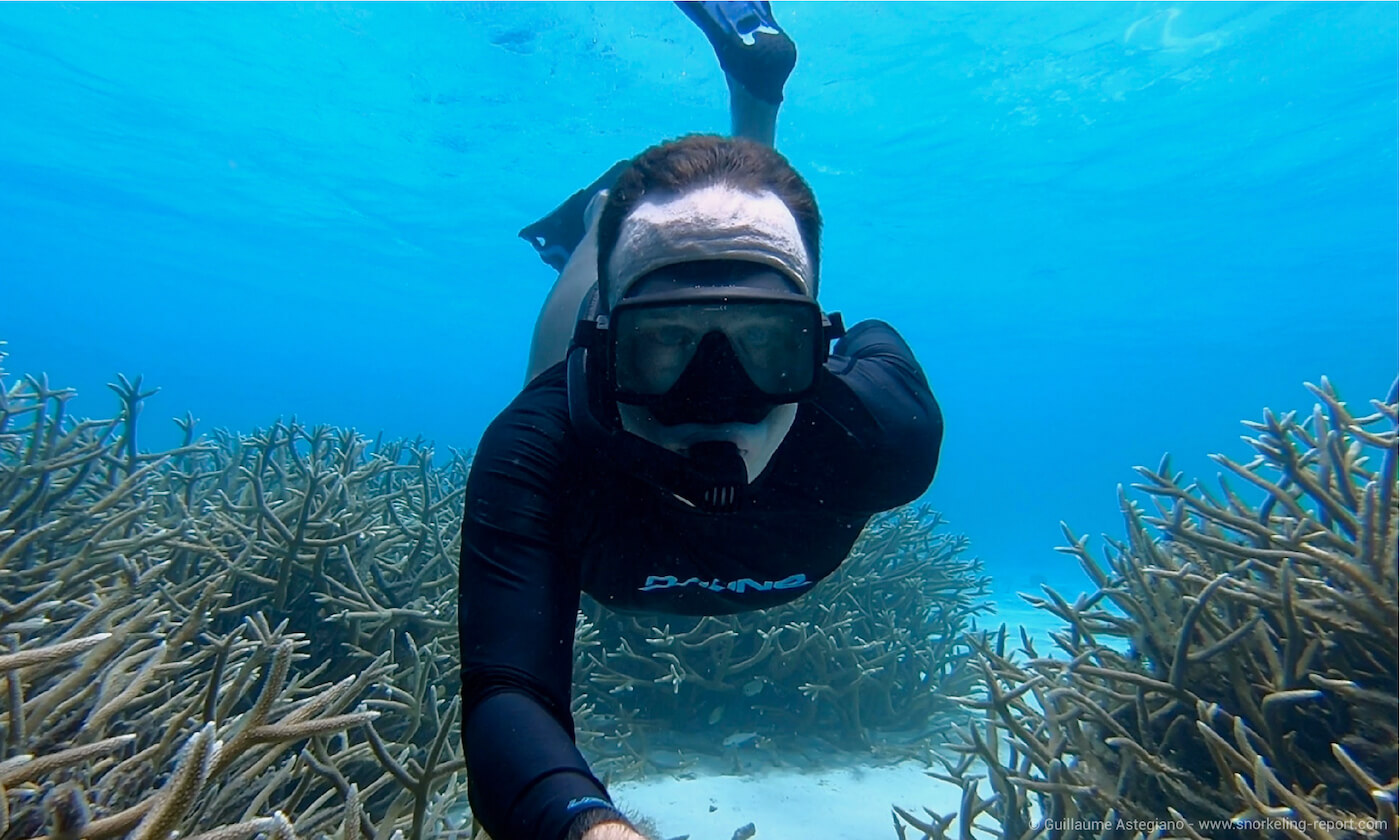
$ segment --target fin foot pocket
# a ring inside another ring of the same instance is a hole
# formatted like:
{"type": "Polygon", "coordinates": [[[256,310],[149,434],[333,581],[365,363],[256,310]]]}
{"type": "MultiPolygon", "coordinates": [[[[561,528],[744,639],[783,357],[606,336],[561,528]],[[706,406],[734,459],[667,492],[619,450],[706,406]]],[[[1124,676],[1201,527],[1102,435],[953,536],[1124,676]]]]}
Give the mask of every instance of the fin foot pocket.
{"type": "Polygon", "coordinates": [[[739,0],[732,2],[716,2],[712,0],[677,0],[677,4],[685,14],[701,28],[714,49],[723,70],[740,83],[753,95],[772,104],[780,104],[783,99],[783,87],[796,62],[796,46],[773,18],[770,3],[739,0]]]}

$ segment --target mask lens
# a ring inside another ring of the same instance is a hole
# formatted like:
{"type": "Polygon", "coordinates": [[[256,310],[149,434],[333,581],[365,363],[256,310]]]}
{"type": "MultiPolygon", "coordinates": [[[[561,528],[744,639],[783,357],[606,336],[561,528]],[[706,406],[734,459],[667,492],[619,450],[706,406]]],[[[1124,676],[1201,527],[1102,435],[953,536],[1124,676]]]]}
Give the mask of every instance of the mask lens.
{"type": "Polygon", "coordinates": [[[679,378],[694,356],[703,335],[676,313],[655,311],[628,317],[618,312],[614,317],[614,329],[616,333],[616,382],[618,391],[643,395],[659,395],[669,390],[679,378]]]}
{"type": "Polygon", "coordinates": [[[638,305],[621,303],[612,314],[615,386],[620,396],[660,396],[671,389],[692,361],[706,336],[717,331],[726,338],[747,375],[760,391],[779,398],[803,393],[814,381],[823,335],[820,310],[809,299],[730,302],[722,299],[638,305]]]}
{"type": "Polygon", "coordinates": [[[811,385],[814,371],[816,335],[820,332],[813,329],[811,313],[802,311],[803,307],[778,304],[756,305],[749,311],[741,313],[724,332],[748,376],[761,391],[772,396],[786,396],[804,391],[811,385]]]}

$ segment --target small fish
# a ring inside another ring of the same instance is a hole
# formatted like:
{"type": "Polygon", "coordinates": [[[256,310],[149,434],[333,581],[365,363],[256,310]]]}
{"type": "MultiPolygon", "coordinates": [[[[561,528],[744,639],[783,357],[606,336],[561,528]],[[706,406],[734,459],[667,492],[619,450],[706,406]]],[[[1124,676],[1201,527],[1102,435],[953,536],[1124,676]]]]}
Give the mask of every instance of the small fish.
{"type": "Polygon", "coordinates": [[[717,724],[723,716],[724,712],[724,706],[719,706],[712,710],[708,718],[708,724],[713,725],[717,724]]]}
{"type": "Polygon", "coordinates": [[[729,735],[721,742],[723,747],[728,748],[739,747],[760,738],[757,732],[740,732],[729,735]]]}
{"type": "Polygon", "coordinates": [[[753,823],[748,823],[735,831],[731,840],[748,840],[756,835],[756,829],[753,823]]]}
{"type": "Polygon", "coordinates": [[[753,697],[760,693],[764,688],[767,682],[763,677],[756,677],[743,685],[741,689],[742,694],[746,697],[753,697]]]}

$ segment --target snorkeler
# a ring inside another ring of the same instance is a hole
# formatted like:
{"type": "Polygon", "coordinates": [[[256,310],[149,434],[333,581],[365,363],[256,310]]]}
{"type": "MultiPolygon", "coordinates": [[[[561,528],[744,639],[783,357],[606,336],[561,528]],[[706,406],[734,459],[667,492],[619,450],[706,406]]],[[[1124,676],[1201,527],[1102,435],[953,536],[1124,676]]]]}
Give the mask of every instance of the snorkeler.
{"type": "Polygon", "coordinates": [[[704,615],[763,609],[799,598],[838,567],[873,514],[912,501],[930,487],[943,434],[940,409],[910,348],[888,323],[868,319],[843,332],[841,318],[818,305],[820,214],[810,186],[771,145],[773,122],[796,53],[764,2],[680,4],[712,41],[729,78],[734,124],[754,137],[690,136],[650,148],[581,195],[578,241],[539,236],[569,254],[536,328],[527,385],[488,427],[477,450],[466,487],[459,593],[463,736],[473,817],[497,840],[644,840],[617,810],[575,746],[571,708],[574,631],[582,591],[613,610],[704,615]]]}

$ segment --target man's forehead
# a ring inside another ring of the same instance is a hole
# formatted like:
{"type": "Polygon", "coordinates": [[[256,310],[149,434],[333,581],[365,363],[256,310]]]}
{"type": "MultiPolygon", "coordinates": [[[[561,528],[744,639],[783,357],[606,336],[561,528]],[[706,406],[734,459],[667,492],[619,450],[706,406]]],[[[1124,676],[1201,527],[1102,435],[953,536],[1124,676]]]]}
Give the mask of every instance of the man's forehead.
{"type": "Polygon", "coordinates": [[[613,304],[629,293],[635,283],[668,265],[716,260],[734,260],[767,265],[790,275],[801,293],[815,297],[815,279],[809,254],[794,214],[778,195],[768,190],[754,192],[719,183],[680,192],[647,196],[622,220],[616,245],[607,262],[609,296],[613,304]]]}
{"type": "Polygon", "coordinates": [[[801,289],[794,280],[782,272],[768,265],[740,260],[689,261],[661,267],[636,281],[625,297],[630,298],[673,291],[686,288],[733,286],[800,294],[801,289]]]}
{"type": "Polygon", "coordinates": [[[667,212],[675,205],[679,203],[724,206],[738,203],[747,204],[751,202],[776,202],[786,207],[776,192],[767,188],[744,188],[722,181],[696,185],[679,189],[664,189],[647,192],[628,215],[658,211],[667,212]]]}

